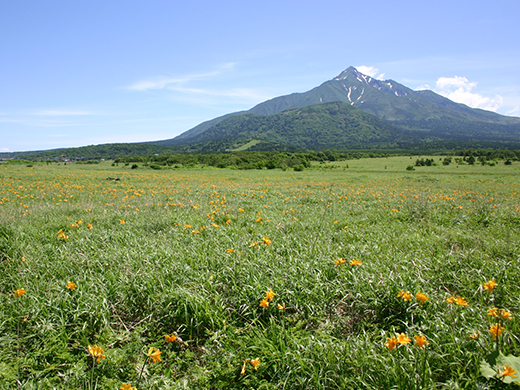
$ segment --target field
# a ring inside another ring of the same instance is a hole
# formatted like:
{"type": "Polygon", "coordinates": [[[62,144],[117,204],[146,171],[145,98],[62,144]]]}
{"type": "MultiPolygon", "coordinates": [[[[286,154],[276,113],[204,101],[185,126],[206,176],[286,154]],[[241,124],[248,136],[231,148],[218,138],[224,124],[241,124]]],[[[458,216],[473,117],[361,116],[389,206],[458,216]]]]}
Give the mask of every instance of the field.
{"type": "Polygon", "coordinates": [[[154,170],[141,166],[137,169],[103,164],[0,165],[0,389],[14,389],[371,389],[487,389],[509,387],[520,379],[520,268],[520,164],[488,166],[475,165],[416,167],[414,172],[405,169],[415,161],[406,156],[316,164],[300,173],[292,170],[168,169],[154,170]]]}

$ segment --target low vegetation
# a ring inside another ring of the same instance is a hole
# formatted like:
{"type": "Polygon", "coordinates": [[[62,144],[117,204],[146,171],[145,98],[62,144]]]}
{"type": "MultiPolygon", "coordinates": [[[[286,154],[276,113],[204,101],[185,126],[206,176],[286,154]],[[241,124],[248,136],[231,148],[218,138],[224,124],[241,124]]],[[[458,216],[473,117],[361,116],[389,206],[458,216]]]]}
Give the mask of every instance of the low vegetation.
{"type": "Polygon", "coordinates": [[[158,164],[158,169],[142,162],[83,164],[62,163],[0,164],[0,260],[3,272],[0,282],[0,387],[27,389],[292,389],[418,389],[501,388],[520,383],[519,267],[520,221],[519,163],[510,155],[510,166],[496,156],[496,164],[468,164],[461,155],[444,164],[446,156],[419,156],[437,164],[413,166],[417,157],[408,156],[312,162],[304,169],[269,169],[255,170],[221,169],[196,164],[191,169],[158,164]]]}

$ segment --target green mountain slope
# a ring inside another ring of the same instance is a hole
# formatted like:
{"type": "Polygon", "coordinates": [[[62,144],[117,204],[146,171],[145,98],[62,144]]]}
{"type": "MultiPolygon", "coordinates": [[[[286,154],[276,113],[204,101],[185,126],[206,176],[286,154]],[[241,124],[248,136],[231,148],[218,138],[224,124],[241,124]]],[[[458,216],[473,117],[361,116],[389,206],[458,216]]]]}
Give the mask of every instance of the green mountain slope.
{"type": "Polygon", "coordinates": [[[273,115],[256,115],[250,113],[228,117],[214,126],[190,139],[190,143],[199,143],[218,140],[244,138],[263,140],[283,145],[289,145],[293,147],[311,149],[344,148],[359,147],[363,145],[380,146],[399,146],[412,140],[419,142],[421,138],[419,133],[403,130],[347,104],[342,102],[337,102],[290,109],[273,115]]]}

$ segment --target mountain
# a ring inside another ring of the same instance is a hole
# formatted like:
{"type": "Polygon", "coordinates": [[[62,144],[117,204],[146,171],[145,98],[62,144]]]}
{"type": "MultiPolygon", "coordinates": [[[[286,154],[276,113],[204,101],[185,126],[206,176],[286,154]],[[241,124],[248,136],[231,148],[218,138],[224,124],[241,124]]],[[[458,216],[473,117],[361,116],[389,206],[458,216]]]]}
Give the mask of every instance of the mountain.
{"type": "Polygon", "coordinates": [[[207,141],[240,137],[273,141],[293,146],[294,136],[290,139],[288,128],[306,129],[299,139],[313,136],[316,142],[299,142],[311,147],[323,147],[338,146],[338,141],[345,146],[362,143],[369,139],[375,142],[400,142],[405,133],[407,139],[419,142],[436,141],[459,141],[520,142],[520,118],[509,117],[483,110],[471,108],[463,104],[456,103],[429,90],[415,91],[392,80],[378,80],[359,72],[353,67],[349,67],[338,76],[305,93],[295,93],[270,99],[246,111],[232,113],[204,122],[172,139],[153,142],[158,145],[177,146],[207,141]],[[326,118],[328,110],[322,111],[314,111],[312,122],[315,130],[309,128],[309,122],[295,115],[298,111],[308,119],[311,114],[308,110],[292,111],[286,115],[277,115],[287,110],[322,105],[328,103],[344,103],[340,107],[342,118],[338,123],[339,117],[326,118]],[[319,136],[325,129],[329,129],[328,135],[337,132],[336,142],[326,144],[319,140],[319,136]],[[357,133],[359,137],[354,137],[352,131],[356,123],[359,128],[370,129],[367,134],[357,133]],[[345,137],[336,131],[342,128],[345,130],[345,137]],[[346,119],[350,114],[353,118],[351,123],[346,119]],[[351,106],[352,110],[346,111],[346,105],[351,106]],[[358,111],[365,113],[363,117],[358,111]]]}
{"type": "Polygon", "coordinates": [[[258,115],[249,113],[227,117],[215,125],[189,139],[190,143],[197,144],[212,141],[231,139],[257,139],[280,145],[288,145],[301,149],[317,149],[359,147],[367,146],[376,147],[401,147],[413,139],[420,140],[416,132],[402,129],[372,115],[364,112],[344,102],[335,102],[288,109],[272,115],[258,115]]]}

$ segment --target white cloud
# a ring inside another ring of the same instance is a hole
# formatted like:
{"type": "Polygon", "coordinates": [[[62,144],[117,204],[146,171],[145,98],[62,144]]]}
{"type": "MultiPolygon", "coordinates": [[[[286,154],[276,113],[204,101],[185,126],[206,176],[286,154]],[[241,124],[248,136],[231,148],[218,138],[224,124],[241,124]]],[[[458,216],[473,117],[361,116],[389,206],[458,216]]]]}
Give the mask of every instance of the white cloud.
{"type": "Polygon", "coordinates": [[[511,116],[515,116],[520,117],[520,106],[517,106],[512,109],[506,112],[506,115],[511,116]]]}
{"type": "Polygon", "coordinates": [[[499,94],[492,98],[486,97],[471,91],[477,86],[477,82],[471,82],[465,77],[454,76],[456,77],[441,77],[437,79],[435,91],[436,92],[456,102],[465,104],[473,108],[478,108],[496,112],[503,102],[503,98],[499,94]]]}
{"type": "Polygon", "coordinates": [[[379,73],[379,69],[376,68],[372,66],[368,66],[360,65],[362,66],[357,66],[356,69],[363,74],[367,75],[373,78],[375,78],[379,80],[384,80],[385,73],[379,73]]]}
{"type": "Polygon", "coordinates": [[[160,76],[150,79],[137,82],[127,87],[128,90],[143,91],[158,89],[163,89],[177,85],[187,84],[188,83],[195,80],[205,79],[217,76],[226,71],[232,70],[236,64],[231,62],[229,63],[222,64],[215,69],[215,70],[203,73],[186,75],[181,77],[174,77],[160,76]]]}
{"type": "Polygon", "coordinates": [[[424,84],[424,85],[419,86],[415,88],[416,91],[427,90],[431,90],[431,88],[428,84],[424,84]]]}
{"type": "Polygon", "coordinates": [[[32,112],[31,115],[42,116],[80,116],[95,115],[95,113],[87,111],[73,110],[40,110],[38,111],[32,112]]]}
{"type": "Polygon", "coordinates": [[[6,148],[0,148],[0,152],[4,153],[7,152],[12,152],[10,149],[6,148]]]}

